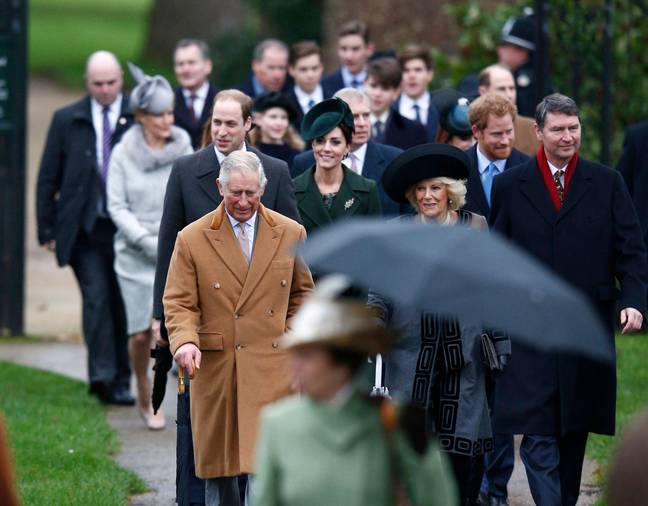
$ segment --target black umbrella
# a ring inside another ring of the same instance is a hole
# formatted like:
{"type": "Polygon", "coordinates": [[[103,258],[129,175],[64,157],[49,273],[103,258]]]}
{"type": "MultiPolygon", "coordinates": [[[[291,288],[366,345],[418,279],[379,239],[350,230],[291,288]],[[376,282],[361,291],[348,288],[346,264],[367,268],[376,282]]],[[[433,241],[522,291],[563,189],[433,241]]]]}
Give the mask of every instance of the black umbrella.
{"type": "Polygon", "coordinates": [[[373,219],[357,219],[332,225],[313,235],[297,251],[311,267],[319,272],[346,274],[354,282],[402,304],[463,319],[489,327],[503,329],[521,342],[539,349],[571,351],[609,362],[613,360],[613,347],[599,319],[582,294],[521,250],[493,234],[477,232],[466,227],[446,227],[421,224],[403,220],[384,221],[373,219]]]}

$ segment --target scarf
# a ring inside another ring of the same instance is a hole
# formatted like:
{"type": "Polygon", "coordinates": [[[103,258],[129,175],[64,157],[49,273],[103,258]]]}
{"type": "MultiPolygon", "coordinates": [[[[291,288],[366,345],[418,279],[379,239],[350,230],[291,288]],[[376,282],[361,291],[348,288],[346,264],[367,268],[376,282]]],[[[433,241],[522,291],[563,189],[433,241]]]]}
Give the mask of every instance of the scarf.
{"type": "MultiPolygon", "coordinates": [[[[556,211],[560,211],[561,205],[560,199],[555,184],[553,176],[545,153],[543,144],[540,144],[536,156],[536,160],[551,200],[555,207],[556,211]]],[[[570,182],[573,176],[579,157],[578,152],[576,152],[570,160],[565,170],[563,190],[563,203],[566,198],[570,182]]]]}

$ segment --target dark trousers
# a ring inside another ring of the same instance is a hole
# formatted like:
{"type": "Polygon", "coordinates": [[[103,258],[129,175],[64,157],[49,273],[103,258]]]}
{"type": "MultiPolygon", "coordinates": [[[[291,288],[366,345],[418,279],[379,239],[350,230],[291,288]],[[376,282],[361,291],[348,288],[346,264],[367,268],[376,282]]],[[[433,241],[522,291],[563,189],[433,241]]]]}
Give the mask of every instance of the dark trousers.
{"type": "Polygon", "coordinates": [[[80,231],[72,252],[70,263],[80,288],[82,300],[82,323],[84,336],[88,350],[88,373],[90,383],[102,382],[119,389],[130,390],[130,371],[127,347],[127,334],[125,310],[114,268],[113,237],[116,229],[110,219],[98,218],[90,234],[80,231]]]}
{"type": "Polygon", "coordinates": [[[506,499],[508,495],[507,492],[507,486],[513,472],[514,464],[514,436],[511,434],[493,434],[494,444],[493,451],[485,456],[485,470],[484,477],[481,488],[482,492],[495,497],[506,499]]]}
{"type": "Polygon", "coordinates": [[[524,435],[520,448],[520,456],[525,466],[530,489],[535,503],[539,506],[575,506],[579,495],[582,469],[588,433],[584,432],[579,432],[558,436],[524,435]]]}
{"type": "Polygon", "coordinates": [[[448,452],[446,455],[451,463],[460,498],[460,506],[471,506],[476,505],[484,469],[484,460],[482,455],[472,457],[448,452]]]}

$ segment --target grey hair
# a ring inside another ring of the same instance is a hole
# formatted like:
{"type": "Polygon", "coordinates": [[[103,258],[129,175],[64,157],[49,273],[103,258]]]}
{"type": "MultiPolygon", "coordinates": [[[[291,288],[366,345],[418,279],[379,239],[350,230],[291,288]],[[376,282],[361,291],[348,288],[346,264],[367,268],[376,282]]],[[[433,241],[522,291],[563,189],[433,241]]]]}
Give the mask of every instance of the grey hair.
{"type": "Polygon", "coordinates": [[[547,114],[550,113],[558,113],[570,116],[577,116],[580,122],[580,115],[578,106],[572,98],[558,93],[554,93],[547,96],[537,105],[535,113],[535,120],[539,129],[543,128],[545,123],[547,114]]]}
{"type": "Polygon", "coordinates": [[[264,190],[267,183],[267,180],[263,166],[258,156],[254,152],[237,150],[229,154],[223,161],[220,166],[219,181],[223,187],[228,187],[232,171],[236,171],[241,172],[246,171],[258,173],[260,190],[264,190]]]}
{"type": "Polygon", "coordinates": [[[200,52],[203,59],[208,61],[210,58],[210,50],[208,44],[204,41],[200,39],[192,38],[183,38],[178,41],[174,49],[174,53],[178,50],[194,46],[198,48],[200,52]]]}
{"type": "MultiPolygon", "coordinates": [[[[448,198],[448,208],[455,211],[464,206],[466,202],[466,197],[467,191],[466,184],[466,180],[461,180],[445,177],[432,178],[441,183],[446,185],[446,190],[448,198]]],[[[405,196],[414,209],[418,212],[418,209],[415,195],[418,182],[406,189],[405,196]]]]}
{"type": "Polygon", "coordinates": [[[257,62],[262,61],[266,51],[271,48],[277,48],[289,55],[289,49],[287,45],[281,41],[277,39],[269,38],[271,39],[265,39],[260,42],[255,46],[253,54],[253,60],[257,62]]]}
{"type": "Polygon", "coordinates": [[[335,98],[339,98],[344,101],[348,103],[353,102],[364,102],[368,105],[370,103],[369,98],[366,94],[353,87],[346,87],[337,91],[334,95],[335,98]]]}

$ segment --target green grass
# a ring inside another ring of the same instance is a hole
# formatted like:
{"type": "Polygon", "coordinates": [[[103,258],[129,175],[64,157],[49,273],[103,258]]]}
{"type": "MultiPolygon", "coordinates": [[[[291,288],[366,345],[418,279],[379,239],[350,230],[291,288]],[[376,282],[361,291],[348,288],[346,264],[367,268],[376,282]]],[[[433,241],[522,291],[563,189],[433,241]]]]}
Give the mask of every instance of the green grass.
{"type": "Polygon", "coordinates": [[[0,361],[0,410],[6,418],[20,496],[23,504],[30,505],[126,505],[129,495],[146,492],[146,485],[133,473],[118,466],[112,459],[118,448],[117,435],[108,427],[103,407],[92,397],[87,394],[87,384],[57,375],[0,361]]]}
{"type": "Polygon", "coordinates": [[[55,78],[68,86],[78,88],[83,87],[83,71],[86,58],[92,52],[99,49],[106,49],[115,53],[123,63],[127,60],[139,61],[147,29],[148,15],[153,0],[107,0],[103,2],[97,2],[93,0],[32,0],[29,4],[29,66],[30,72],[55,78]]]}
{"type": "MultiPolygon", "coordinates": [[[[617,336],[617,366],[618,376],[616,421],[617,419],[617,435],[614,437],[591,435],[588,441],[587,454],[590,459],[594,459],[600,466],[598,477],[600,483],[604,484],[606,470],[613,455],[615,446],[624,429],[637,413],[648,405],[648,344],[648,335],[633,335],[635,336],[617,336]]],[[[600,500],[599,505],[606,504],[600,500]]]]}

